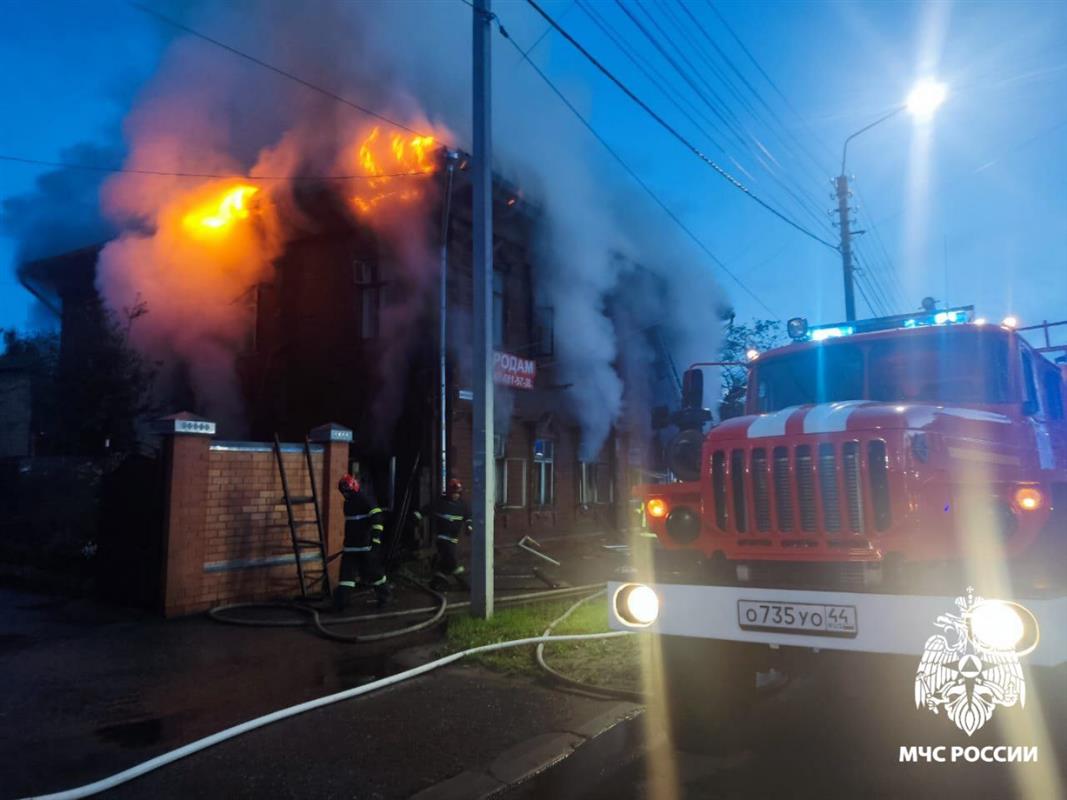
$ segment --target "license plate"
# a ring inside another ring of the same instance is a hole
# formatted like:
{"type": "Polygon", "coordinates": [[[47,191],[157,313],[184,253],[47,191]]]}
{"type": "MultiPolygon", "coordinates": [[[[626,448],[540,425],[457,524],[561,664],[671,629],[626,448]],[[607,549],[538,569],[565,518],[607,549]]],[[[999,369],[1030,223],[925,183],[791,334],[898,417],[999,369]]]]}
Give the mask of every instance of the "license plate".
{"type": "Polygon", "coordinates": [[[766,631],[848,638],[855,638],[858,632],[857,612],[855,606],[800,603],[738,599],[738,622],[741,629],[752,631],[766,631]]]}

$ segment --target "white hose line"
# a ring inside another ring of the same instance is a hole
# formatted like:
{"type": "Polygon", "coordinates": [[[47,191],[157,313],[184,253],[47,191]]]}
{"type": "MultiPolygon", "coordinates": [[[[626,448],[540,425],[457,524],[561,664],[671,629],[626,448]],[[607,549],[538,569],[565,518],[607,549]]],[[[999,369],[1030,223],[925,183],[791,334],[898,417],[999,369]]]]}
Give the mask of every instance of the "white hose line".
{"type": "MultiPolygon", "coordinates": [[[[557,681],[585,693],[603,697],[614,697],[640,703],[646,701],[641,692],[613,687],[589,684],[570,677],[563,674],[548,664],[544,656],[545,642],[543,641],[536,646],[535,657],[538,664],[544,671],[557,681]]],[[[562,638],[549,636],[553,630],[584,604],[605,595],[607,591],[607,587],[580,599],[549,624],[542,635],[548,641],[562,638]]]]}
{"type": "Polygon", "coordinates": [[[103,779],[80,787],[44,795],[35,795],[21,800],[76,800],[94,795],[128,782],[147,773],[228,740],[278,721],[328,705],[372,692],[410,679],[447,665],[470,655],[549,641],[581,641],[610,638],[631,635],[626,631],[614,631],[605,633],[533,637],[483,645],[458,652],[376,681],[279,710],[234,726],[195,741],[103,779]]]}
{"type": "MultiPolygon", "coordinates": [[[[219,623],[259,627],[307,627],[310,623],[305,619],[275,620],[265,619],[249,620],[231,619],[224,616],[227,611],[254,607],[273,607],[290,611],[295,610],[293,604],[284,602],[264,602],[260,603],[238,603],[219,606],[207,611],[210,617],[219,623]]],[[[514,595],[495,595],[494,605],[506,605],[514,603],[533,602],[556,598],[561,598],[604,587],[603,583],[592,584],[561,588],[514,595]]],[[[380,620],[432,613],[436,611],[438,607],[421,607],[410,609],[406,609],[353,616],[326,618],[321,621],[328,626],[380,620]]],[[[471,601],[460,601],[455,603],[449,602],[446,608],[446,614],[471,606],[471,601]]]]}

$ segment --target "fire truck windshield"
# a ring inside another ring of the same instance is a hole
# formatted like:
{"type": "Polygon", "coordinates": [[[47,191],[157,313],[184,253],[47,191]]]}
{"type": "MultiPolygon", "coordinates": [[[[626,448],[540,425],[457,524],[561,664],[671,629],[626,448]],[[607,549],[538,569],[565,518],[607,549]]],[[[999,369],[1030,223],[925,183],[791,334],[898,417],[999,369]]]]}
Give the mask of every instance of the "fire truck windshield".
{"type": "Polygon", "coordinates": [[[790,406],[864,399],[887,402],[920,402],[986,405],[1012,402],[1007,340],[998,336],[985,336],[969,331],[944,329],[935,332],[862,342],[854,341],[836,341],[768,357],[757,365],[753,378],[756,388],[755,412],[762,413],[776,411],[790,406]]]}

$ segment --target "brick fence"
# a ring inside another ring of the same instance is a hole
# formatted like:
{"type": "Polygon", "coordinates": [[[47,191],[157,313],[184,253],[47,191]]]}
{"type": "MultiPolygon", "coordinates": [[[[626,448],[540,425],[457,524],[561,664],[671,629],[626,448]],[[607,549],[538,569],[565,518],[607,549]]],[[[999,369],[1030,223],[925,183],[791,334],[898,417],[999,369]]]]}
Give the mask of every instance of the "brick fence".
{"type": "MultiPolygon", "coordinates": [[[[246,602],[299,595],[299,586],[278,468],[271,443],[213,441],[214,424],[183,413],[162,421],[164,475],[162,611],[168,617],[195,613],[223,603],[246,602]]],[[[333,489],[347,468],[351,431],[338,425],[325,425],[310,432],[313,474],[319,497],[328,554],[339,552],[343,539],[343,513],[341,495],[333,489]]],[[[281,450],[292,496],[312,494],[303,444],[283,444],[281,450]]],[[[318,553],[306,552],[301,559],[315,572],[321,567],[318,553]]],[[[294,506],[294,515],[300,520],[314,517],[312,505],[294,506]]],[[[340,561],[330,563],[331,582],[335,585],[340,561]]],[[[314,525],[302,528],[302,538],[315,539],[314,525]]]]}

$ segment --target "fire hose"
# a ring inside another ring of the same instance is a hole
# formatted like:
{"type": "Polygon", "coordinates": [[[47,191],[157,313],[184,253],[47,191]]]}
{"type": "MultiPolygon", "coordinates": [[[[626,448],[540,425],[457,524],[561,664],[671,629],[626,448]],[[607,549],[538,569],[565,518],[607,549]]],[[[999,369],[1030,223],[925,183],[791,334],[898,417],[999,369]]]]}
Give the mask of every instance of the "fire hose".
{"type": "MultiPolygon", "coordinates": [[[[603,697],[612,697],[640,703],[645,702],[645,697],[641,692],[613,687],[591,684],[580,681],[563,674],[549,665],[546,661],[544,655],[545,641],[549,641],[550,634],[556,627],[570,617],[572,613],[586,603],[602,596],[606,593],[606,589],[602,589],[579,600],[571,606],[561,615],[551,622],[542,634],[545,640],[538,644],[535,651],[535,657],[540,668],[551,676],[553,680],[583,693],[603,697]]],[[[556,640],[561,637],[551,637],[556,640]]]]}
{"type": "MultiPolygon", "coordinates": [[[[209,617],[220,623],[256,627],[302,627],[310,625],[321,635],[332,640],[353,643],[364,643],[389,639],[426,629],[439,622],[447,611],[454,611],[471,606],[469,600],[450,604],[445,596],[406,576],[398,576],[439,600],[438,605],[351,616],[322,616],[321,609],[304,603],[283,601],[227,604],[214,607],[207,612],[209,617]],[[431,614],[430,618],[402,628],[373,634],[342,634],[328,629],[333,626],[413,616],[431,614]],[[286,619],[254,619],[229,616],[230,612],[253,609],[273,609],[300,614],[304,618],[286,619]]],[[[602,588],[602,583],[494,598],[494,602],[499,605],[517,604],[571,596],[602,588]]]]}
{"type": "Polygon", "coordinates": [[[226,741],[284,719],[397,684],[455,662],[468,656],[510,648],[549,642],[586,641],[628,636],[629,632],[614,631],[604,633],[533,637],[482,645],[452,654],[373,682],[282,709],[228,728],[175,749],[98,781],[71,789],[44,795],[37,795],[21,800],[79,800],[119,786],[162,767],[226,741]]]}

